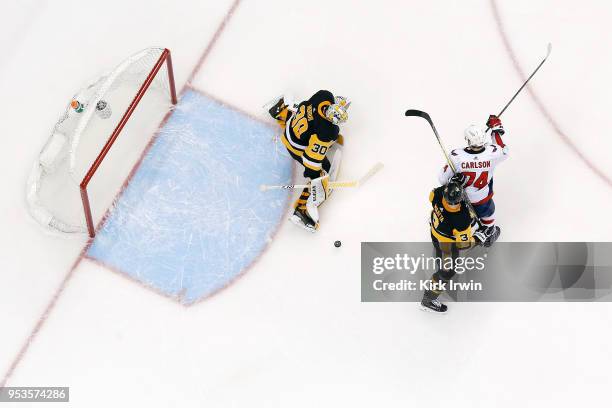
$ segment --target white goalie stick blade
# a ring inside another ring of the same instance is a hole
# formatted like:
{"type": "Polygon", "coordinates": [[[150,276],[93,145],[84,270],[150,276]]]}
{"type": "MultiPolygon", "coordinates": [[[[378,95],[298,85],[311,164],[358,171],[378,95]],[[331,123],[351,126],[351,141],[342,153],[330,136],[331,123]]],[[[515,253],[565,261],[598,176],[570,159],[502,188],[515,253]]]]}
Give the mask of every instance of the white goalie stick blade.
{"type": "MultiPolygon", "coordinates": [[[[360,179],[352,181],[333,181],[329,182],[329,188],[354,188],[359,187],[366,182],[377,173],[384,167],[383,163],[378,162],[363,175],[360,179]]],[[[301,189],[306,188],[310,185],[306,184],[290,184],[288,185],[261,185],[259,190],[264,191],[278,189],[301,189]]]]}

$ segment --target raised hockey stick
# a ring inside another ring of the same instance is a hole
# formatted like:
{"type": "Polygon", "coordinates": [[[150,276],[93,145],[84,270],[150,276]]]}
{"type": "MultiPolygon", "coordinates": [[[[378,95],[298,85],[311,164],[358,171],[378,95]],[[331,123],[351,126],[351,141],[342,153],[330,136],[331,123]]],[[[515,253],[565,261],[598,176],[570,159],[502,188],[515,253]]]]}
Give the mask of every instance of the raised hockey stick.
{"type": "MultiPolygon", "coordinates": [[[[424,119],[428,122],[432,129],[435,135],[441,149],[449,166],[453,172],[453,174],[457,174],[457,171],[447,152],[446,148],[445,148],[437,130],[429,114],[423,111],[417,110],[408,110],[405,112],[405,116],[415,116],[420,117],[424,119]]],[[[480,227],[482,224],[466,194],[462,188],[462,196],[465,203],[473,219],[475,219],[480,227]]]]}
{"type": "MultiPolygon", "coordinates": [[[[385,166],[380,162],[378,162],[363,175],[360,179],[352,181],[332,181],[327,185],[331,188],[354,188],[359,187],[381,170],[385,166]]],[[[285,185],[261,185],[259,190],[264,191],[278,189],[302,189],[310,186],[308,184],[289,184],[285,185]]]]}
{"type": "Polygon", "coordinates": [[[513,96],[503,108],[497,116],[500,117],[519,94],[531,79],[538,71],[546,61],[550,54],[551,54],[552,48],[552,44],[548,42],[546,55],[544,58],[537,67],[513,96]]]}

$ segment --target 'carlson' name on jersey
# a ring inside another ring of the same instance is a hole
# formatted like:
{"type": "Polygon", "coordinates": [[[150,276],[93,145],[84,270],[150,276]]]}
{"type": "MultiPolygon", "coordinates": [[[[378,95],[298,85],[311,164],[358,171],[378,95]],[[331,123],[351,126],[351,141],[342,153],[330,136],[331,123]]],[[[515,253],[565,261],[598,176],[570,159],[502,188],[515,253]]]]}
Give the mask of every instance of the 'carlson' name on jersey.
{"type": "Polygon", "coordinates": [[[461,164],[461,168],[464,169],[489,168],[491,167],[491,163],[488,159],[487,161],[483,161],[471,162],[473,161],[467,162],[462,162],[461,164]]]}

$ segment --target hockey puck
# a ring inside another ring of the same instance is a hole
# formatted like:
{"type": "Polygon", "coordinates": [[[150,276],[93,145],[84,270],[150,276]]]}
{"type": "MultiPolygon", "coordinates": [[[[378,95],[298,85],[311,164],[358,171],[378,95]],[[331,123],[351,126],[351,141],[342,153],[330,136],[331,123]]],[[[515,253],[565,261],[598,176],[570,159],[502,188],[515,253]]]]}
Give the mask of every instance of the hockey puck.
{"type": "Polygon", "coordinates": [[[341,247],[341,241],[338,240],[334,242],[334,246],[337,248],[341,247]]]}

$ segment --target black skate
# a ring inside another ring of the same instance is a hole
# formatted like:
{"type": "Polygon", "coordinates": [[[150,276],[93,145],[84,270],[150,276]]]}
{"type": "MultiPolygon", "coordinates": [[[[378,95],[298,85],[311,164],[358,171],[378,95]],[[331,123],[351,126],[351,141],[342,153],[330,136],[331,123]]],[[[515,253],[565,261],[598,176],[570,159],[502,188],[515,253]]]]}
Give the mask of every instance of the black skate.
{"type": "Polygon", "coordinates": [[[307,213],[306,208],[302,208],[298,207],[294,211],[293,215],[290,217],[290,221],[299,226],[305,229],[310,232],[314,233],[318,226],[307,213]]]}
{"type": "Polygon", "coordinates": [[[421,309],[425,311],[438,313],[439,314],[445,314],[447,311],[447,306],[436,299],[423,298],[422,302],[421,303],[421,309]]]}
{"type": "Polygon", "coordinates": [[[268,111],[272,118],[276,120],[280,120],[280,115],[288,106],[285,104],[284,97],[281,97],[268,111]]]}

